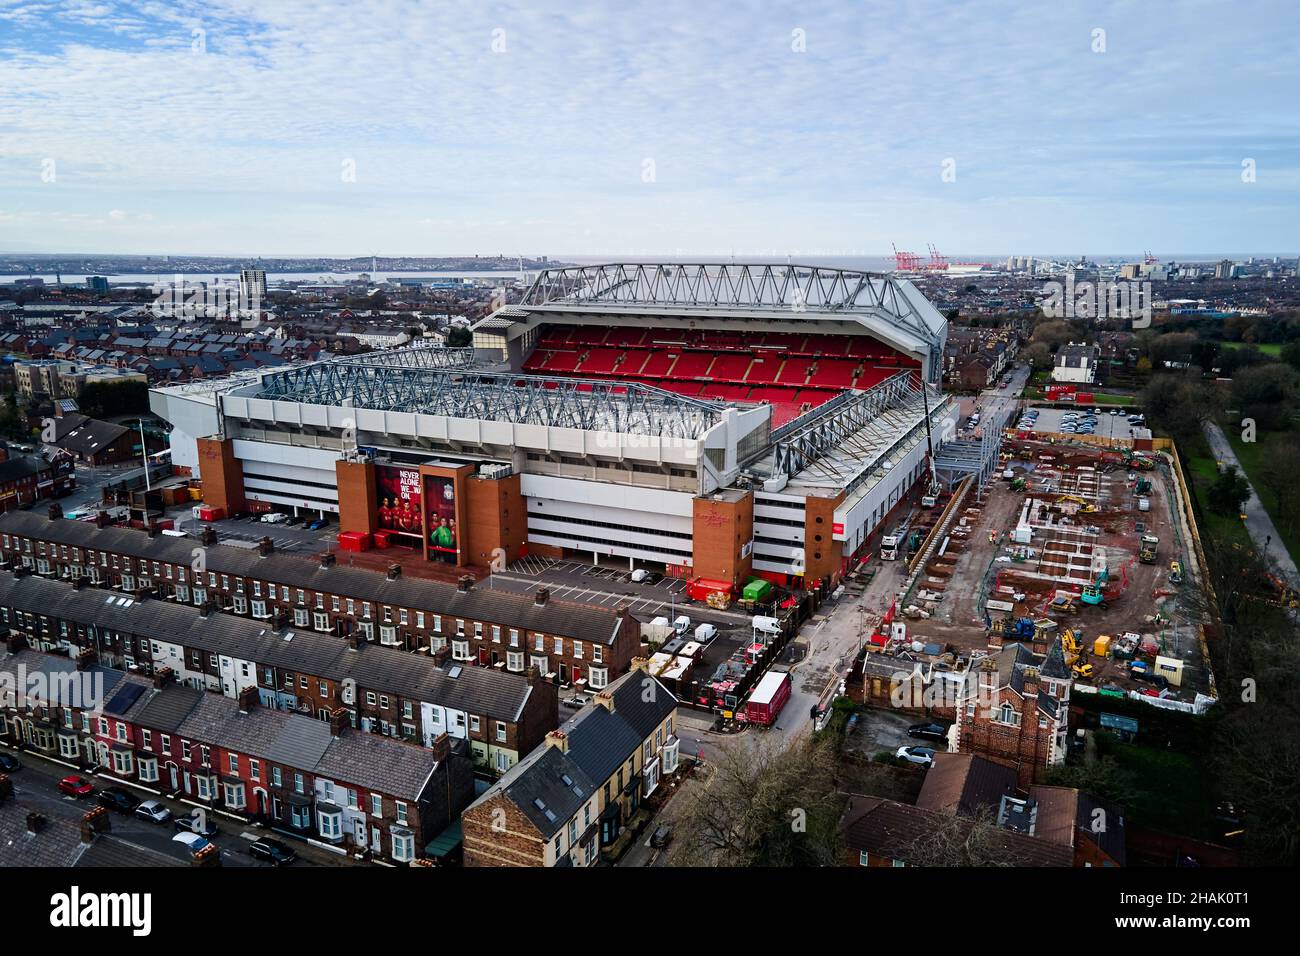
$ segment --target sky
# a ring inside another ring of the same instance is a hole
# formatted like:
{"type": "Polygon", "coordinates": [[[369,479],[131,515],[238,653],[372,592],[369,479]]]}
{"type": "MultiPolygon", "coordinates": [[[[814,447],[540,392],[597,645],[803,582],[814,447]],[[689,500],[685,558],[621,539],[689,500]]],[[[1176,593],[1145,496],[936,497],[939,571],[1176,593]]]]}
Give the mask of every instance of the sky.
{"type": "Polygon", "coordinates": [[[934,244],[946,255],[1181,253],[1295,254],[1300,207],[1300,8],[1292,2],[809,2],[450,3],[408,0],[215,0],[135,3],[110,0],[0,0],[0,251],[247,255],[652,255],[875,256],[934,244]]]}

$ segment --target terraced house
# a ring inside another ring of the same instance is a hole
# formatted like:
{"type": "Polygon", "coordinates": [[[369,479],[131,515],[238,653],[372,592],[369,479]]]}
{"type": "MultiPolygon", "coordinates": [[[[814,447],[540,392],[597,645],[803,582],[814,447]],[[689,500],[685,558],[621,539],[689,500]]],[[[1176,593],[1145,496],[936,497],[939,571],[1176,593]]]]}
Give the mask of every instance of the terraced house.
{"type": "Polygon", "coordinates": [[[25,746],[153,791],[186,798],[238,818],[268,822],[347,849],[363,850],[398,864],[421,858],[424,846],[450,824],[473,797],[473,776],[465,743],[441,734],[429,748],[351,730],[340,708],[328,722],[259,707],[256,689],[248,688],[235,700],[175,684],[165,668],[152,679],[87,662],[12,646],[0,656],[0,669],[26,676],[24,695],[6,702],[0,714],[0,740],[25,746]],[[86,678],[88,693],[67,697],[77,678],[86,678]]]}
{"type": "Polygon", "coordinates": [[[547,735],[546,742],[503,776],[466,810],[462,821],[465,865],[486,866],[592,866],[600,859],[601,850],[617,841],[624,827],[641,806],[643,799],[656,791],[662,779],[678,769],[679,743],[675,730],[677,699],[646,670],[647,661],[637,658],[632,669],[557,730],[547,735]]]}
{"type": "Polygon", "coordinates": [[[33,513],[17,512],[0,516],[0,566],[21,566],[43,575],[65,578],[85,577],[93,584],[137,595],[148,591],[179,604],[212,605],[220,611],[337,636],[357,635],[361,640],[414,651],[434,652],[447,647],[453,660],[522,675],[532,668],[561,685],[576,684],[599,690],[624,671],[641,646],[639,625],[626,610],[613,610],[441,583],[336,566],[332,554],[317,562],[272,552],[269,539],[255,552],[193,540],[64,519],[56,507],[48,519],[33,513]]]}
{"type": "Polygon", "coordinates": [[[430,746],[443,734],[466,741],[478,765],[502,773],[537,745],[557,722],[557,689],[534,669],[527,676],[462,666],[448,661],[359,641],[354,634],[346,639],[215,613],[149,597],[145,599],[35,576],[20,565],[13,573],[0,572],[0,622],[8,631],[11,643],[150,676],[168,670],[182,686],[235,699],[251,689],[262,706],[328,721],[337,713],[359,730],[430,746]]]}

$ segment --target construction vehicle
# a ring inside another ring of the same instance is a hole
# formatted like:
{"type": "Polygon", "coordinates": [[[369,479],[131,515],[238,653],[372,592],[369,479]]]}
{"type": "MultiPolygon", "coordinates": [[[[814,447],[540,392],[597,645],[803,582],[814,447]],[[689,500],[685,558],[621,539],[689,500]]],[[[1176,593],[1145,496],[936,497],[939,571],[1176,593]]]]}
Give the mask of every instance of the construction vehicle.
{"type": "Polygon", "coordinates": [[[1146,478],[1139,478],[1136,483],[1135,490],[1135,494],[1140,495],[1148,495],[1152,490],[1152,483],[1150,479],[1146,478]]]}
{"type": "Polygon", "coordinates": [[[899,556],[899,551],[905,539],[905,531],[899,530],[892,534],[883,536],[881,540],[880,551],[880,558],[884,561],[890,561],[897,560],[899,556]]]}
{"type": "Polygon", "coordinates": [[[1027,485],[1026,479],[1022,477],[1013,479],[1010,485],[1011,490],[1016,491],[1024,491],[1027,485]]]}
{"type": "Polygon", "coordinates": [[[1098,510],[1095,505],[1080,496],[1071,494],[1062,494],[1055,499],[1057,504],[1068,502],[1075,503],[1081,506],[1081,510],[1085,513],[1092,513],[1098,510]]]}
{"type": "Polygon", "coordinates": [[[1136,454],[1130,450],[1125,452],[1124,461],[1125,468],[1136,470],[1151,470],[1155,468],[1155,460],[1136,454]]]}
{"type": "Polygon", "coordinates": [[[935,450],[933,445],[930,422],[930,412],[928,402],[928,388],[923,382],[921,386],[924,408],[928,454],[927,462],[928,468],[928,483],[920,499],[921,507],[932,508],[937,505],[940,486],[935,465],[935,450]]]}
{"type": "Polygon", "coordinates": [[[1102,587],[1108,581],[1108,569],[1103,569],[1094,583],[1084,586],[1080,599],[1082,603],[1092,606],[1104,604],[1106,598],[1102,587]]]}
{"type": "Polygon", "coordinates": [[[1144,534],[1141,539],[1140,547],[1138,555],[1139,562],[1146,564],[1154,564],[1158,556],[1159,537],[1152,534],[1144,534]]]}
{"type": "Polygon", "coordinates": [[[1169,577],[1170,583],[1176,585],[1181,584],[1182,580],[1182,567],[1179,561],[1175,560],[1170,562],[1169,577]]]}
{"type": "Polygon", "coordinates": [[[1073,676],[1077,678],[1088,679],[1092,678],[1095,673],[1094,665],[1087,661],[1087,647],[1081,638],[1082,634],[1074,629],[1066,629],[1062,635],[1062,644],[1066,662],[1070,666],[1073,676]]]}

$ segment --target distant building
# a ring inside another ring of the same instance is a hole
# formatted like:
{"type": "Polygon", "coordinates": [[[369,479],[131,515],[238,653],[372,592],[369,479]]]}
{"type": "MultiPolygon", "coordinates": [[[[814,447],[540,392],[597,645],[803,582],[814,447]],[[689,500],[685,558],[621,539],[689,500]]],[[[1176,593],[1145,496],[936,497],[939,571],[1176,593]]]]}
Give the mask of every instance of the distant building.
{"type": "Polygon", "coordinates": [[[261,302],[266,298],[267,288],[266,274],[265,270],[249,269],[243,269],[240,273],[240,292],[241,304],[247,304],[255,300],[261,302]]]}
{"type": "Polygon", "coordinates": [[[1231,260],[1225,259],[1217,263],[1215,267],[1214,277],[1217,279],[1228,279],[1233,278],[1234,264],[1231,260]]]}
{"type": "Polygon", "coordinates": [[[91,291],[98,293],[107,293],[109,290],[109,282],[106,276],[88,276],[86,279],[86,287],[91,291]]]}
{"type": "Polygon", "coordinates": [[[1081,343],[1069,343],[1058,348],[1055,358],[1055,363],[1051,375],[1052,381],[1082,384],[1090,384],[1095,382],[1099,355],[1098,347],[1081,343]]]}

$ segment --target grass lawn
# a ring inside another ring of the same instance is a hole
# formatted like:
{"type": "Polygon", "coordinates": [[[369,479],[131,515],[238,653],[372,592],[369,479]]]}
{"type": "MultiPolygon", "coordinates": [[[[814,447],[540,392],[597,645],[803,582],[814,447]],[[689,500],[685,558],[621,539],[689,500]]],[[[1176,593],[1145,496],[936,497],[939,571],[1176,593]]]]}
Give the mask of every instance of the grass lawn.
{"type": "Polygon", "coordinates": [[[1300,440],[1300,436],[1296,432],[1260,433],[1258,441],[1251,443],[1242,442],[1239,427],[1225,427],[1224,431],[1231,445],[1262,504],[1274,521],[1287,548],[1293,558],[1300,553],[1300,535],[1293,528],[1289,534],[1278,520],[1276,495],[1261,483],[1256,478],[1274,447],[1300,440]]]}
{"type": "MultiPolygon", "coordinates": [[[[1100,405],[1114,405],[1125,406],[1134,404],[1136,400],[1133,396],[1114,393],[1096,392],[1093,396],[1093,404],[1100,405]]],[[[1045,394],[1041,389],[1026,387],[1022,393],[1022,397],[1029,400],[1039,400],[1045,398],[1045,394]]],[[[1060,402],[1069,401],[1070,399],[1063,397],[1056,401],[1060,402]]],[[[1080,390],[1086,392],[1086,387],[1080,390]]]]}
{"type": "MultiPolygon", "coordinates": [[[[1275,357],[1279,357],[1283,346],[1281,343],[1253,343],[1259,351],[1264,354],[1275,357]]],[[[1230,349],[1238,349],[1252,343],[1232,342],[1224,341],[1219,343],[1222,347],[1230,349]]]]}
{"type": "Polygon", "coordinates": [[[1167,832],[1202,838],[1207,836],[1213,819],[1214,797],[1208,786],[1210,775],[1192,756],[1175,751],[1112,741],[1102,751],[1113,757],[1122,768],[1134,774],[1138,791],[1135,799],[1125,808],[1127,817],[1145,826],[1167,832]]]}
{"type": "Polygon", "coordinates": [[[1227,544],[1237,543],[1249,547],[1251,543],[1248,533],[1238,517],[1230,515],[1220,515],[1210,510],[1206,505],[1209,490],[1218,476],[1218,466],[1203,434],[1198,434],[1194,440],[1180,445],[1187,470],[1187,477],[1193,487],[1196,498],[1201,507],[1198,512],[1197,519],[1201,532],[1227,544]]]}

